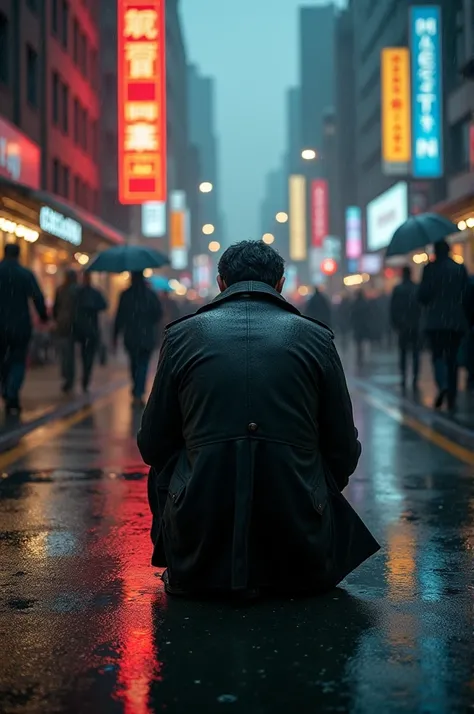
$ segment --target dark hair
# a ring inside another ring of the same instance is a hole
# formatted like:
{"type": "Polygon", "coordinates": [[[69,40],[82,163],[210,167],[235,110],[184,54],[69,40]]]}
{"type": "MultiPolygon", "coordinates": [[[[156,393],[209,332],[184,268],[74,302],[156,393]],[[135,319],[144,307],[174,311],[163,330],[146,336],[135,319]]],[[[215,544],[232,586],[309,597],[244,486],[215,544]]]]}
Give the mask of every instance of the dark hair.
{"type": "Polygon", "coordinates": [[[219,261],[218,270],[220,276],[227,286],[246,281],[256,281],[265,283],[274,288],[283,277],[285,261],[275,249],[261,241],[248,241],[240,242],[229,247],[224,253],[219,261]]]}
{"type": "Polygon", "coordinates": [[[435,242],[434,247],[435,256],[438,258],[443,258],[448,256],[450,252],[450,245],[444,240],[440,240],[442,241],[435,242]]]}
{"type": "Polygon", "coordinates": [[[18,259],[20,255],[20,248],[18,244],[14,243],[8,243],[5,245],[4,254],[5,258],[12,259],[18,259]]]}
{"type": "Polygon", "coordinates": [[[410,266],[404,266],[402,270],[402,276],[404,280],[406,280],[411,279],[411,275],[412,275],[410,266]]]}

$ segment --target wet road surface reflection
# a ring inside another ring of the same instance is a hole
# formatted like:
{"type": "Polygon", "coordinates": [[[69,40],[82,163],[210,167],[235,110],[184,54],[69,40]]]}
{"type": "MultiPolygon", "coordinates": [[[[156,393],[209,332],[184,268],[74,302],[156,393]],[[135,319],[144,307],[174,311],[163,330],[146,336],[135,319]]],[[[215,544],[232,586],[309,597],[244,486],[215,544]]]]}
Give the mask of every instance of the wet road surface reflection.
{"type": "MultiPolygon", "coordinates": [[[[120,398],[53,439],[45,431],[43,443],[6,468],[0,480],[0,639],[3,648],[0,672],[0,710],[6,714],[150,714],[154,712],[210,714],[227,710],[244,714],[336,712],[375,713],[421,712],[427,714],[464,713],[474,704],[472,669],[473,633],[473,565],[474,483],[472,470],[355,395],[355,410],[365,449],[361,463],[348,491],[351,500],[383,545],[383,551],[348,579],[342,588],[322,598],[259,603],[245,607],[171,600],[164,595],[158,572],[151,570],[146,475],[133,441],[140,415],[131,413],[127,402],[120,398]]],[[[281,563],[281,578],[291,578],[291,563],[281,563]]]]}

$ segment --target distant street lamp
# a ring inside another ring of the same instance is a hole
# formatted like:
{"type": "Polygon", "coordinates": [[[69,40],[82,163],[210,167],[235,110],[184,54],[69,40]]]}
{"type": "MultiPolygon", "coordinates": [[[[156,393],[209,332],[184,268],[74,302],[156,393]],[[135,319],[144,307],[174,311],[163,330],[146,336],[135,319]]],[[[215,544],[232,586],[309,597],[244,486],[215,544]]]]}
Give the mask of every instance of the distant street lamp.
{"type": "Polygon", "coordinates": [[[213,188],[213,184],[210,182],[202,182],[199,187],[199,190],[203,193],[208,193],[212,192],[213,188]]]}
{"type": "Polygon", "coordinates": [[[288,218],[289,218],[287,213],[282,211],[283,212],[278,212],[276,215],[276,221],[279,223],[283,223],[281,224],[288,222],[288,218]]]}
{"type": "Polygon", "coordinates": [[[211,241],[208,247],[209,251],[214,253],[219,251],[221,247],[220,243],[217,241],[211,241]]]}
{"type": "Polygon", "coordinates": [[[268,245],[271,245],[275,240],[275,239],[274,235],[270,233],[263,234],[262,241],[268,245]]]}
{"type": "Polygon", "coordinates": [[[317,152],[313,149],[304,149],[301,154],[302,158],[307,161],[314,160],[317,158],[317,152]]]}
{"type": "Polygon", "coordinates": [[[205,224],[202,228],[202,233],[206,235],[211,235],[214,233],[215,229],[214,225],[212,224],[205,224]]]}

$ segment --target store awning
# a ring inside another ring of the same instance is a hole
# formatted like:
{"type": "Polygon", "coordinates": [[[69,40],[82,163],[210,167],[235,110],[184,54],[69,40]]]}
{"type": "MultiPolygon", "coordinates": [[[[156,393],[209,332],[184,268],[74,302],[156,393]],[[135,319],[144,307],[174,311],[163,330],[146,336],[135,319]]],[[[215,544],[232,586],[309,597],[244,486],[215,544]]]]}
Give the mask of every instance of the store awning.
{"type": "Polygon", "coordinates": [[[61,213],[65,216],[78,222],[88,231],[95,234],[99,238],[113,245],[121,245],[127,243],[127,236],[111,226],[89,212],[77,207],[66,200],[45,191],[33,189],[9,180],[0,176],[0,190],[5,190],[11,195],[15,195],[36,204],[46,205],[61,213]]]}

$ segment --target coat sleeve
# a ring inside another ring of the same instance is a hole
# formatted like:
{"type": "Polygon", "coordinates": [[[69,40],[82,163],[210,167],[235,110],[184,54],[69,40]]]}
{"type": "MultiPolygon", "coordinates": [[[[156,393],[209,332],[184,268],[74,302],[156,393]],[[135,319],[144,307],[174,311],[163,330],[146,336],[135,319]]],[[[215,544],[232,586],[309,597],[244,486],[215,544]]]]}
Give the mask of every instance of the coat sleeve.
{"type": "Polygon", "coordinates": [[[348,485],[349,479],[357,467],[361,452],[361,445],[358,439],[358,432],[354,425],[352,405],[342,365],[332,339],[329,349],[329,356],[324,374],[321,395],[320,422],[320,441],[322,455],[333,477],[341,491],[348,485]]]}
{"type": "Polygon", "coordinates": [[[177,452],[183,446],[182,424],[177,387],[172,371],[172,357],[169,333],[166,332],[163,340],[158,367],[151,394],[144,412],[140,429],[138,435],[138,445],[143,459],[146,463],[154,468],[157,473],[161,472],[166,464],[177,452]]]}
{"type": "Polygon", "coordinates": [[[43,294],[33,273],[30,277],[31,282],[30,289],[30,296],[34,304],[39,317],[42,322],[46,323],[48,319],[48,315],[44,298],[43,294]]]}

